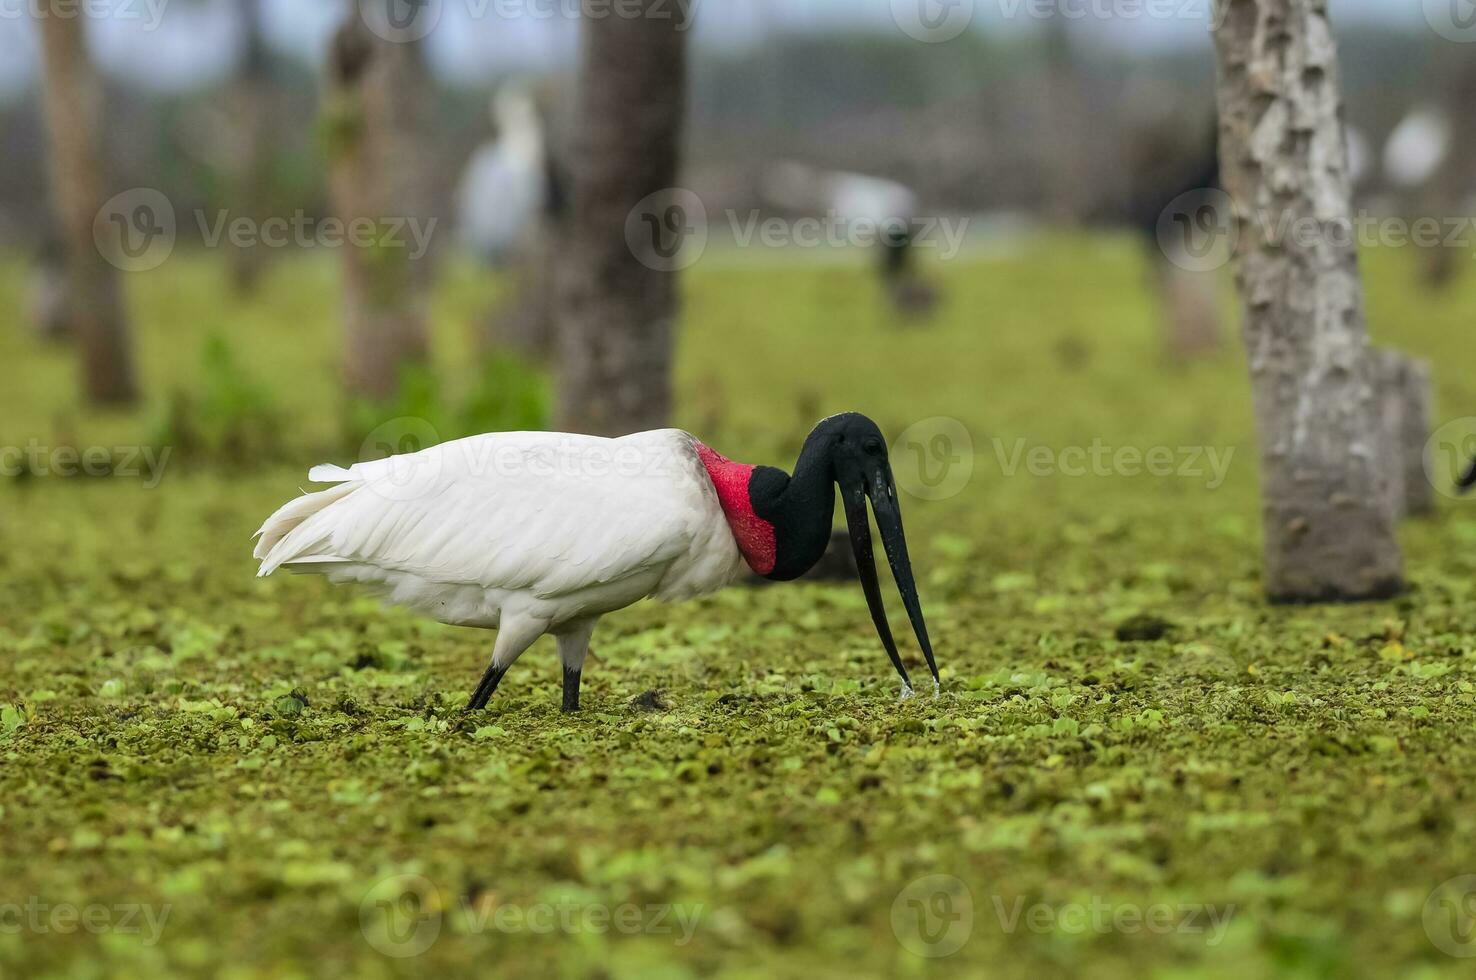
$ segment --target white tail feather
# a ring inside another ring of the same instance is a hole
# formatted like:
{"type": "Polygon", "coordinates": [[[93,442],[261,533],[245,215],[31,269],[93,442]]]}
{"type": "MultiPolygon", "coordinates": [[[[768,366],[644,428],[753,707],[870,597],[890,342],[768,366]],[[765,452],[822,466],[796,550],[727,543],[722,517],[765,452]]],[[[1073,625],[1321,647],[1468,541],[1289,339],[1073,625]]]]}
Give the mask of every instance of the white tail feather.
{"type": "Polygon", "coordinates": [[[332,464],[322,464],[312,468],[309,473],[309,481],[317,483],[341,483],[356,479],[351,470],[332,464]]]}
{"type": "Polygon", "coordinates": [[[327,527],[320,521],[311,521],[332,504],[346,497],[362,484],[356,483],[343,483],[330,489],[302,496],[291,501],[269,517],[257,533],[260,539],[254,551],[254,557],[262,561],[258,575],[266,577],[282,565],[303,556],[322,557],[314,555],[314,547],[325,542],[327,527]]]}

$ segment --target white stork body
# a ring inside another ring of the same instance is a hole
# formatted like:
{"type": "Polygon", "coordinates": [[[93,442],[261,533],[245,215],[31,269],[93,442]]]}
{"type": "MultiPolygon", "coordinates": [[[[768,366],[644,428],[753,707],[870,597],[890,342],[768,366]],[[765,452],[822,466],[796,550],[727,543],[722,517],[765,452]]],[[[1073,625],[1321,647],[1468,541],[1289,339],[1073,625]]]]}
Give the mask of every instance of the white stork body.
{"type": "Polygon", "coordinates": [[[679,430],[658,430],[615,439],[542,432],[493,433],[450,442],[418,452],[342,468],[324,465],[311,470],[310,479],[337,485],[289,502],[264,522],[255,551],[262,577],[280,568],[323,574],[334,582],[363,584],[392,602],[418,610],[446,624],[498,629],[493,666],[503,671],[543,633],[558,636],[565,669],[579,671],[597,618],[647,597],[677,601],[718,590],[736,579],[745,564],[692,436],[679,430]]]}
{"type": "Polygon", "coordinates": [[[564,711],[578,711],[580,674],[598,617],[647,597],[676,601],[712,592],[735,580],[745,565],[769,581],[793,581],[814,567],[830,543],[838,487],[843,500],[858,577],[882,644],[908,695],[911,683],[890,630],[876,574],[867,509],[870,504],[901,597],[936,687],[939,678],[916,589],[884,436],[873,421],[855,412],[823,419],[807,438],[792,473],[728,460],[684,431],[665,429],[613,439],[555,433],[491,433],[352,467],[316,466],[309,479],[336,486],[292,500],[264,522],[255,551],[263,577],[280,568],[324,574],[336,582],[361,584],[447,624],[498,629],[491,661],[467,708],[484,709],[510,666],[542,634],[556,636],[564,668],[564,711]]]}

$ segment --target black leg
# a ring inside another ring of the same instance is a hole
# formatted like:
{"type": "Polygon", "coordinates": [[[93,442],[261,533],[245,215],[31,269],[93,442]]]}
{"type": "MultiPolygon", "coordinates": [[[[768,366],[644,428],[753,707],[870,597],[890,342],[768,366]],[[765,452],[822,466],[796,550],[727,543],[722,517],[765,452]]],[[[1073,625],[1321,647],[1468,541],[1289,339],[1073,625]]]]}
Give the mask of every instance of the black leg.
{"type": "Polygon", "coordinates": [[[564,671],[563,702],[562,710],[567,714],[579,711],[579,692],[581,677],[581,671],[576,669],[572,670],[566,667],[564,671]]]}
{"type": "Polygon", "coordinates": [[[498,668],[494,662],[488,668],[466,707],[465,711],[476,711],[484,709],[506,673],[506,668],[498,668]]]}

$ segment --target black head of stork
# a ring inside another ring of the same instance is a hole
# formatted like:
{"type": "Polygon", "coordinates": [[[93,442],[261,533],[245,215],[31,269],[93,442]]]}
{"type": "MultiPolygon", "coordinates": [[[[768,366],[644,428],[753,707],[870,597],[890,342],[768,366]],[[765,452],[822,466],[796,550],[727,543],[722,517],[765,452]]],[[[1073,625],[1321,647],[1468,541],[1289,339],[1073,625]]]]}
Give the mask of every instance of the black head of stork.
{"type": "Polygon", "coordinates": [[[937,689],[939,677],[916,587],[885,438],[873,420],[857,413],[846,413],[822,420],[807,438],[792,475],[772,467],[735,465],[702,446],[703,456],[744,557],[759,575],[777,582],[799,578],[822,558],[831,539],[837,486],[843,503],[860,579],[877,633],[908,694],[911,690],[911,681],[898,653],[883,604],[873,554],[867,506],[869,500],[899,592],[937,689]]]}

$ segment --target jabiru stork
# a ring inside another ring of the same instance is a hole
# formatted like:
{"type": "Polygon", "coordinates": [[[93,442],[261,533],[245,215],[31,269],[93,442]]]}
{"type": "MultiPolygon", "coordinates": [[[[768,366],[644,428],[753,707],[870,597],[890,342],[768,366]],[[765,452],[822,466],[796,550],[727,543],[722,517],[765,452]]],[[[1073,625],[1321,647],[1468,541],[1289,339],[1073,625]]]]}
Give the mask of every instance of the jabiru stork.
{"type": "Polygon", "coordinates": [[[556,637],[563,667],[563,709],[578,710],[581,671],[598,618],[648,597],[672,602],[714,592],[736,580],[745,565],[767,580],[795,580],[821,559],[830,540],[838,486],[863,590],[879,637],[908,698],[913,690],[886,618],[873,556],[867,509],[869,499],[899,592],[938,692],[938,674],[915,584],[885,438],[873,420],[851,412],[823,420],[807,438],[793,472],[730,461],[685,431],[664,429],[614,439],[544,432],[492,433],[445,443],[418,452],[352,465],[314,467],[308,478],[334,487],[296,498],[265,520],[254,554],[262,577],[280,569],[323,574],[336,583],[355,583],[446,624],[497,630],[492,658],[466,709],[482,710],[518,657],[544,633],[556,637]]]}

